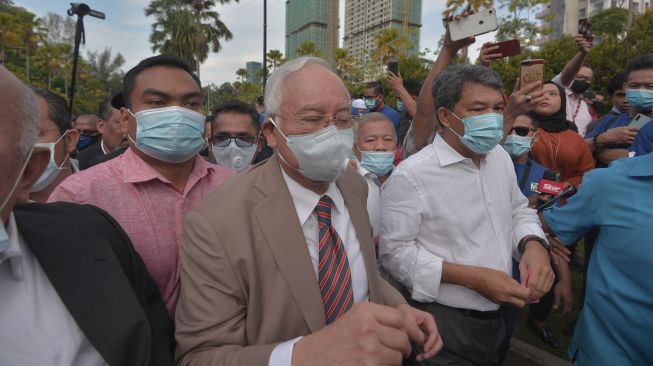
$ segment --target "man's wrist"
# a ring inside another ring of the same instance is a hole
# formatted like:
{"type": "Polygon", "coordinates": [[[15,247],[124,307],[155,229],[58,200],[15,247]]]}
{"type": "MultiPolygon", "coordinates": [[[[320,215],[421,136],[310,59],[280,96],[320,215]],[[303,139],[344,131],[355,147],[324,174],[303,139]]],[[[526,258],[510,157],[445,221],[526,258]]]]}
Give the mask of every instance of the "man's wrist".
{"type": "Polygon", "coordinates": [[[605,143],[602,141],[600,140],[604,140],[600,137],[604,134],[602,132],[601,134],[595,135],[592,140],[592,141],[594,148],[594,152],[597,153],[601,152],[604,148],[605,147],[605,143]]]}
{"type": "Polygon", "coordinates": [[[537,236],[533,235],[529,235],[521,239],[521,240],[518,245],[518,250],[520,254],[524,254],[526,250],[527,245],[532,242],[536,242],[544,248],[550,256],[551,247],[550,244],[543,239],[537,236]]]}

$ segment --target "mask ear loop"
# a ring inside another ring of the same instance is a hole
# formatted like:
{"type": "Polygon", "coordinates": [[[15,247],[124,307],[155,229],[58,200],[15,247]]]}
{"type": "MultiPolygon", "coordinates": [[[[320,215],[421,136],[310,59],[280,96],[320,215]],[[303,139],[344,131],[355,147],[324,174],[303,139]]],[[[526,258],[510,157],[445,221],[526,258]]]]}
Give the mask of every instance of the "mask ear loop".
{"type": "MultiPolygon", "coordinates": [[[[31,158],[33,152],[33,148],[31,148],[29,153],[21,169],[19,174],[14,183],[11,189],[8,194],[0,205],[0,213],[5,207],[5,206],[11,197],[14,193],[27,166],[28,165],[31,158]]],[[[1,224],[4,225],[4,223],[1,224]]]]}
{"type": "MultiPolygon", "coordinates": [[[[301,170],[290,165],[287,161],[281,154],[277,148],[277,155],[279,158],[285,165],[301,174],[301,170]]],[[[283,136],[287,143],[289,141],[288,137],[284,134],[275,122],[270,116],[268,119],[274,126],[277,131],[283,136]]]]}
{"type": "MultiPolygon", "coordinates": [[[[60,170],[64,168],[63,167],[69,159],[70,155],[70,153],[66,146],[66,156],[60,165],[56,167],[60,170]]],[[[71,130],[69,128],[55,143],[55,145],[61,141],[71,130]]],[[[52,151],[53,156],[54,155],[54,151],[52,151]]]]}

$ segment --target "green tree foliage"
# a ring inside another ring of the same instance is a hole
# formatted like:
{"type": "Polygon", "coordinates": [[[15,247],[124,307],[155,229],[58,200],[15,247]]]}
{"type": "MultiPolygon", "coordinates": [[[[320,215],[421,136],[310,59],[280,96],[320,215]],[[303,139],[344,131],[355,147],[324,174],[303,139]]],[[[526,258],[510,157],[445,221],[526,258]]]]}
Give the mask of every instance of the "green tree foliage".
{"type": "Polygon", "coordinates": [[[592,26],[592,32],[596,35],[601,36],[605,34],[616,37],[622,37],[626,29],[628,21],[628,10],[621,8],[609,8],[601,11],[592,16],[590,19],[592,26]]]}
{"type": "MultiPolygon", "coordinates": [[[[150,36],[153,51],[176,56],[186,60],[196,71],[199,76],[199,65],[207,59],[210,52],[217,53],[222,49],[221,40],[230,40],[233,36],[227,27],[220,19],[219,13],[215,11],[216,1],[212,0],[152,0],[145,10],[145,15],[154,17],[155,21],[152,25],[152,32],[150,36]]],[[[231,0],[217,0],[221,4],[229,3],[231,0]]]]}
{"type": "Polygon", "coordinates": [[[306,41],[299,46],[296,51],[298,56],[312,56],[316,57],[323,58],[325,57],[323,53],[319,50],[318,50],[316,46],[313,42],[309,41],[306,41]]]}
{"type": "Polygon", "coordinates": [[[114,94],[122,88],[122,81],[124,77],[124,74],[121,69],[125,62],[124,57],[119,53],[113,57],[110,48],[106,48],[100,52],[88,52],[88,62],[90,63],[92,75],[101,82],[110,94],[114,94]]]}

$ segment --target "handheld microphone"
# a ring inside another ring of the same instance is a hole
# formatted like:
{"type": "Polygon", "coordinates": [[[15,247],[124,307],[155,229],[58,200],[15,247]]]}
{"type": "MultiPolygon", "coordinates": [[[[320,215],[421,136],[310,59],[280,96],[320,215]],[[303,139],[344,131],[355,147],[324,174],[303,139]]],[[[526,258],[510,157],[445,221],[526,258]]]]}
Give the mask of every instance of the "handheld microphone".
{"type": "Polygon", "coordinates": [[[543,194],[557,195],[565,190],[565,183],[560,182],[560,173],[550,171],[546,171],[543,176],[540,180],[538,184],[538,191],[543,194]]]}
{"type": "Polygon", "coordinates": [[[537,212],[541,212],[545,209],[552,206],[559,200],[563,198],[565,198],[571,194],[575,191],[574,187],[570,185],[570,186],[565,189],[560,191],[559,193],[549,200],[546,201],[539,204],[536,208],[537,212]]]}

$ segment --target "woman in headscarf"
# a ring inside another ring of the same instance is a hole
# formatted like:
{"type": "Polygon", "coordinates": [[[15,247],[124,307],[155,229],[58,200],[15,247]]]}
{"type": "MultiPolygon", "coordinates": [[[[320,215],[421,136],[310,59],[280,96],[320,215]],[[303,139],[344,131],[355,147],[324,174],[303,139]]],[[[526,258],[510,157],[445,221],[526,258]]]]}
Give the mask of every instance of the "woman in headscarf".
{"type": "Polygon", "coordinates": [[[590,151],[586,144],[577,132],[576,126],[566,119],[566,100],[563,88],[551,82],[547,82],[543,85],[545,99],[539,103],[531,114],[532,119],[537,122],[539,137],[532,147],[530,153],[532,158],[542,165],[552,171],[560,173],[560,180],[573,186],[576,191],[581,182],[584,173],[594,168],[594,160],[590,151]]]}
{"type": "MultiPolygon", "coordinates": [[[[566,100],[565,93],[563,88],[551,82],[547,82],[543,86],[545,99],[539,103],[531,114],[532,119],[537,122],[539,138],[534,142],[530,152],[532,158],[542,165],[552,171],[560,173],[560,181],[572,186],[576,191],[580,184],[584,173],[594,168],[594,160],[590,151],[583,139],[577,132],[576,126],[566,119],[566,100]]],[[[556,283],[549,293],[545,294],[537,304],[532,304],[529,310],[528,324],[540,337],[545,343],[554,348],[560,348],[560,345],[547,324],[546,320],[551,309],[554,305],[554,301],[565,303],[565,309],[559,309],[562,314],[570,313],[571,307],[571,286],[568,269],[554,265],[557,271],[556,283]],[[557,300],[556,291],[560,297],[564,296],[567,300],[563,301],[557,300]]]]}

